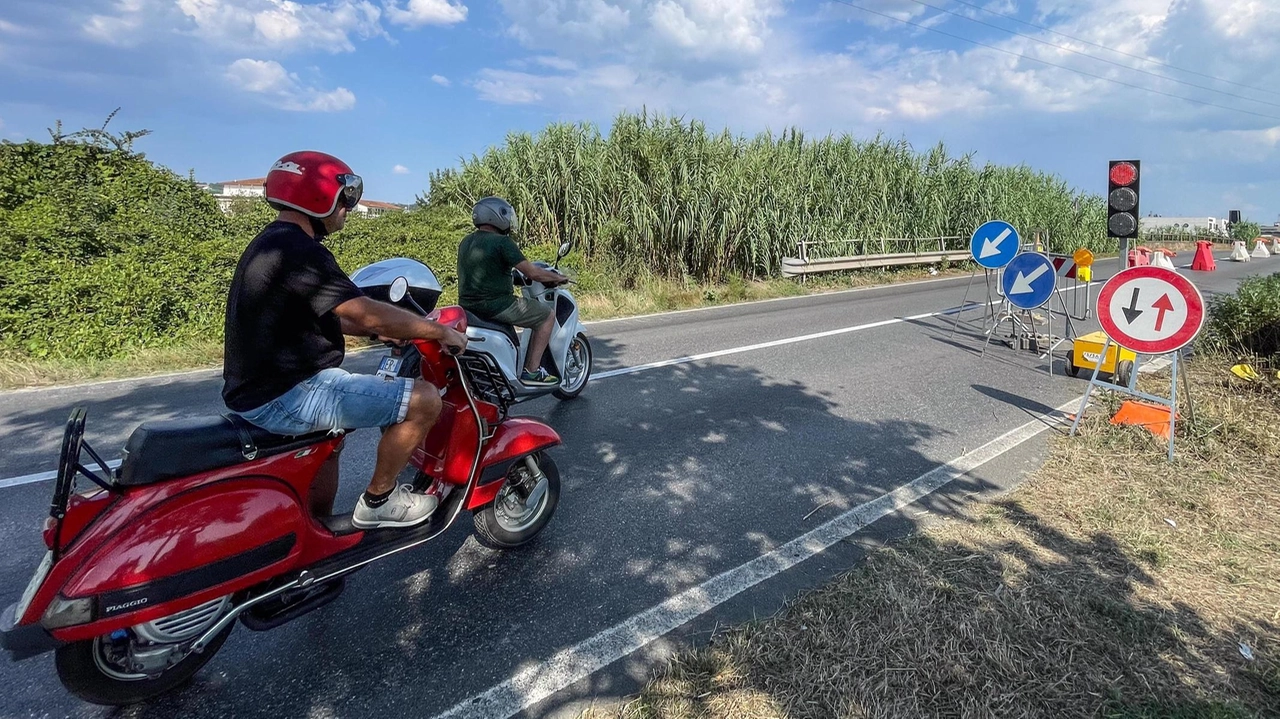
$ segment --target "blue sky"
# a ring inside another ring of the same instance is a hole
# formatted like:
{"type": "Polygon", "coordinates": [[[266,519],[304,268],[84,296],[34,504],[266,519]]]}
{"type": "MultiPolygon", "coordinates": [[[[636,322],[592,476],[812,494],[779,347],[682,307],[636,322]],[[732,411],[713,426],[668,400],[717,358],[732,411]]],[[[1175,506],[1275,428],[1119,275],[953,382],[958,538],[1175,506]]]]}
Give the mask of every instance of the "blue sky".
{"type": "Polygon", "coordinates": [[[502,142],[506,133],[562,120],[598,122],[605,130],[616,112],[641,108],[677,113],[743,134],[795,125],[814,136],[830,132],[904,137],[920,150],[942,140],[956,155],[972,151],[979,162],[1022,163],[1059,175],[1073,186],[1103,193],[1108,158],[1143,160],[1143,213],[1225,217],[1229,208],[1268,224],[1280,215],[1280,2],[1256,0],[848,0],[880,15],[828,0],[326,0],[14,0],[0,9],[0,138],[42,138],[58,118],[70,129],[100,124],[113,108],[123,107],[111,127],[154,131],[137,144],[152,160],[206,182],[261,175],[277,156],[305,146],[339,154],[365,176],[368,198],[406,202],[427,188],[429,172],[502,142]],[[1164,95],[1122,86],[1101,78],[1152,89],[1164,95]],[[1169,95],[1222,105],[1211,108],[1169,95]]]}

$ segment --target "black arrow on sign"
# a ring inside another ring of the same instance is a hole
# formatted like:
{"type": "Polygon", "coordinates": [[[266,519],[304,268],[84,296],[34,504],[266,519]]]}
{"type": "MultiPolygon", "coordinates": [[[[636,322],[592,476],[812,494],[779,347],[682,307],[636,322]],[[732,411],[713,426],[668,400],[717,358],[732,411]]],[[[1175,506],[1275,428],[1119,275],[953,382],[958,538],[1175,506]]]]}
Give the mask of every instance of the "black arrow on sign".
{"type": "Polygon", "coordinates": [[[1126,308],[1122,308],[1128,324],[1132,324],[1145,310],[1136,309],[1140,290],[1140,288],[1134,288],[1131,301],[1130,306],[1126,308]]]}

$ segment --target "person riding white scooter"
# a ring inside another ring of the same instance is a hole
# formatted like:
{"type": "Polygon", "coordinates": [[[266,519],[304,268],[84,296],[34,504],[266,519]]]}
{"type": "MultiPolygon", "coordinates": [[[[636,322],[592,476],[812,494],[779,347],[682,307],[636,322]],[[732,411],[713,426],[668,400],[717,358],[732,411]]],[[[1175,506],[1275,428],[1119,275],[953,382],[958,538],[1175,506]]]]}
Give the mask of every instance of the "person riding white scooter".
{"type": "Polygon", "coordinates": [[[560,383],[560,379],[548,373],[540,364],[552,334],[554,317],[550,308],[514,294],[513,268],[531,279],[551,287],[568,281],[568,277],[535,265],[527,259],[509,235],[519,227],[514,208],[503,198],[491,196],[480,199],[473,207],[472,220],[476,229],[461,241],[458,252],[459,305],[483,320],[532,329],[525,363],[519,381],[529,386],[552,386],[560,383]]]}

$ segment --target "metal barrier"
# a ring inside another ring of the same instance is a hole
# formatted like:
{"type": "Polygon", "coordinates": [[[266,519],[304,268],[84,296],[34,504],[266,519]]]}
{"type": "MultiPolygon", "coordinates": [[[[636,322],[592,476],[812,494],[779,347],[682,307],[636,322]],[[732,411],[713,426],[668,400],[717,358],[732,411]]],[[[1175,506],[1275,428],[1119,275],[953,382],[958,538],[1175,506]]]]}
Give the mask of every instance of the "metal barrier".
{"type": "Polygon", "coordinates": [[[801,240],[797,242],[798,257],[785,257],[782,261],[782,277],[803,277],[824,272],[924,264],[946,261],[956,262],[971,259],[968,248],[959,246],[963,239],[959,235],[933,238],[894,238],[818,241],[801,240]],[[824,255],[832,247],[838,247],[845,251],[833,256],[811,257],[812,254],[824,255]],[[862,252],[849,252],[848,249],[856,249],[860,244],[862,252]]]}

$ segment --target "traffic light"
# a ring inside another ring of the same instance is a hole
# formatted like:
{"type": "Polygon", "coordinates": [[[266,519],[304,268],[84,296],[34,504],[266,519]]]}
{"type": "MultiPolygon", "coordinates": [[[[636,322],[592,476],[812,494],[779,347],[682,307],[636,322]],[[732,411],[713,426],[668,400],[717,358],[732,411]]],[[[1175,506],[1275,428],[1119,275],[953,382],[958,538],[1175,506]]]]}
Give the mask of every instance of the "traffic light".
{"type": "Polygon", "coordinates": [[[1109,238],[1134,239],[1138,237],[1139,215],[1140,160],[1120,160],[1109,162],[1108,211],[1107,225],[1109,238]]]}

